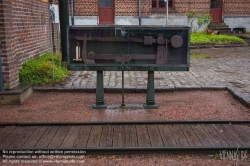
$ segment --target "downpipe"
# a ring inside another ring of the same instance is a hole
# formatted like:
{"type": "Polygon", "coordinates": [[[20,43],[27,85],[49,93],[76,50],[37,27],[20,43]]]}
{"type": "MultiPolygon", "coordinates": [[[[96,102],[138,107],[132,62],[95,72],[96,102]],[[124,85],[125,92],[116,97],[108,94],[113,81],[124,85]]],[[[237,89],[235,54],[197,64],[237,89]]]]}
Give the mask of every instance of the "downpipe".
{"type": "Polygon", "coordinates": [[[0,92],[3,92],[4,91],[3,84],[3,80],[2,67],[2,55],[1,42],[0,45],[0,92]]]}

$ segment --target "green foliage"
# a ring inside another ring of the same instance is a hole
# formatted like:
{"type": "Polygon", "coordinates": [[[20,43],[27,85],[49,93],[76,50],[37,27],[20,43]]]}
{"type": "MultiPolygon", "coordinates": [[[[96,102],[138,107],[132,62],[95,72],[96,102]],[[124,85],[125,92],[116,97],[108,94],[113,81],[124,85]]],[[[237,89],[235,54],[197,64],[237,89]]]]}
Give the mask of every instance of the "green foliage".
{"type": "Polygon", "coordinates": [[[209,37],[210,35],[202,33],[191,33],[190,42],[192,44],[211,44],[209,37]]]}
{"type": "Polygon", "coordinates": [[[196,54],[192,54],[191,53],[190,58],[195,59],[209,59],[212,57],[208,55],[195,53],[196,54]]]}
{"type": "Polygon", "coordinates": [[[235,36],[219,35],[212,35],[204,33],[192,33],[191,36],[190,40],[191,44],[245,44],[244,40],[240,38],[235,36]]]}
{"type": "Polygon", "coordinates": [[[246,38],[250,39],[250,34],[248,34],[247,33],[246,38]]]}
{"type": "Polygon", "coordinates": [[[61,55],[59,54],[54,54],[54,78],[53,80],[52,67],[52,54],[48,52],[41,56],[35,59],[32,59],[23,63],[23,65],[19,73],[19,77],[20,81],[25,82],[34,82],[38,84],[42,84],[55,83],[59,82],[65,78],[66,76],[67,78],[68,73],[67,69],[65,67],[61,67],[61,55]]]}
{"type": "Polygon", "coordinates": [[[215,159],[220,159],[221,157],[221,155],[217,153],[214,155],[213,155],[215,159]]]}
{"type": "Polygon", "coordinates": [[[195,13],[197,12],[190,10],[192,11],[187,12],[186,15],[188,18],[188,23],[192,24],[191,25],[191,28],[192,32],[195,32],[204,25],[208,24],[212,19],[211,15],[205,12],[200,13],[202,14],[195,13]],[[197,25],[199,26],[194,26],[194,23],[197,18],[197,25]]]}

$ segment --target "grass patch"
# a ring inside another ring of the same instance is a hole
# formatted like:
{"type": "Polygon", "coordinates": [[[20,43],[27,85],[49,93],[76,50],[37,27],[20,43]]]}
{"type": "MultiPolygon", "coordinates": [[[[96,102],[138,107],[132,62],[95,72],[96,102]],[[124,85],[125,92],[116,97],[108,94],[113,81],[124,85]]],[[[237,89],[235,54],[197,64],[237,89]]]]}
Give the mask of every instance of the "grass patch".
{"type": "Polygon", "coordinates": [[[240,38],[235,36],[219,35],[212,35],[204,33],[192,33],[191,36],[190,40],[191,44],[245,44],[244,40],[240,38]]]}
{"type": "Polygon", "coordinates": [[[192,54],[191,53],[190,58],[195,59],[210,59],[211,57],[211,56],[203,54],[199,54],[195,53],[196,54],[192,54]]]}
{"type": "Polygon", "coordinates": [[[248,34],[247,33],[246,38],[250,39],[250,34],[248,34]]]}
{"type": "Polygon", "coordinates": [[[60,67],[61,54],[54,54],[54,78],[53,80],[52,71],[52,54],[48,52],[38,58],[29,60],[23,63],[22,67],[19,73],[19,78],[21,82],[34,82],[38,84],[43,84],[56,83],[61,81],[65,78],[67,77],[68,73],[67,69],[64,66],[60,67]]]}

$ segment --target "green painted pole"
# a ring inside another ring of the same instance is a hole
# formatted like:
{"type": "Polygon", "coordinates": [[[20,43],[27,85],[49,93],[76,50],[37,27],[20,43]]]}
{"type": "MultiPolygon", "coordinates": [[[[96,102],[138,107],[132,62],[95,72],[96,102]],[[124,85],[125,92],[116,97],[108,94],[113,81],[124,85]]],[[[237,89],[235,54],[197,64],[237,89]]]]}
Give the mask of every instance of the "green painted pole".
{"type": "Polygon", "coordinates": [[[97,71],[97,76],[96,91],[96,102],[93,106],[92,108],[97,109],[106,109],[107,107],[104,101],[104,95],[103,80],[103,71],[97,71]]]}
{"type": "Polygon", "coordinates": [[[124,100],[124,70],[122,70],[122,103],[120,107],[123,108],[127,107],[126,106],[124,100]]]}
{"type": "Polygon", "coordinates": [[[64,61],[66,62],[68,58],[69,48],[69,36],[68,32],[69,22],[68,5],[68,0],[59,0],[59,13],[60,21],[61,37],[61,41],[62,57],[62,61],[64,61]]]}
{"type": "Polygon", "coordinates": [[[157,109],[158,107],[155,102],[155,96],[154,81],[154,71],[148,71],[148,75],[147,90],[147,95],[146,104],[144,104],[144,108],[147,109],[157,109]]]}

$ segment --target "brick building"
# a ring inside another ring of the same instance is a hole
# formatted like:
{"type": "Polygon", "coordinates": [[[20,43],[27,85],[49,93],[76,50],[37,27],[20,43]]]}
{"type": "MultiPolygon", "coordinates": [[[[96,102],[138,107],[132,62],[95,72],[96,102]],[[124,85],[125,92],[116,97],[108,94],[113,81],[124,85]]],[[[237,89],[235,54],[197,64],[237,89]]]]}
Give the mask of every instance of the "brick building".
{"type": "MultiPolygon", "coordinates": [[[[141,25],[166,25],[166,10],[164,0],[74,0],[75,25],[92,25],[105,24],[128,25],[139,25],[139,16],[141,16],[141,25]]],[[[213,22],[224,22],[229,25],[230,28],[240,27],[245,28],[250,32],[250,0],[182,0],[168,0],[169,2],[168,9],[169,7],[169,16],[168,25],[187,25],[187,18],[185,15],[186,11],[194,10],[197,12],[202,12],[211,13],[213,18],[213,22]]]]}
{"type": "MultiPolygon", "coordinates": [[[[2,65],[4,85],[4,89],[10,89],[18,85],[19,81],[18,74],[23,62],[29,59],[34,58],[50,50],[50,37],[49,12],[48,3],[44,0],[0,0],[0,38],[2,54],[2,65]]],[[[75,25],[93,25],[104,24],[127,25],[139,25],[139,21],[143,25],[165,25],[166,21],[166,10],[164,0],[74,0],[74,21],[75,25]]],[[[230,28],[239,27],[239,26],[247,29],[245,30],[250,31],[250,0],[169,0],[169,18],[168,25],[187,25],[187,18],[185,15],[186,11],[194,10],[198,12],[204,11],[213,15],[214,22],[224,22],[229,25],[230,28]]],[[[58,50],[57,45],[57,25],[53,24],[52,30],[53,34],[53,42],[54,50],[58,50]]],[[[53,3],[57,4],[59,0],[49,0],[49,3],[53,3]]],[[[69,14],[73,10],[69,4],[69,14]]],[[[68,0],[70,5],[72,0],[68,0]]]]}
{"type": "MultiPolygon", "coordinates": [[[[2,54],[2,69],[3,81],[4,89],[11,89],[19,84],[19,71],[24,61],[29,59],[34,58],[46,52],[51,50],[50,37],[49,12],[48,3],[45,3],[40,0],[0,0],[0,38],[2,54]]],[[[54,41],[58,37],[54,36],[54,41]]],[[[56,26],[54,24],[53,28],[54,30],[56,26]]],[[[58,32],[53,31],[55,35],[58,32]]]]}

